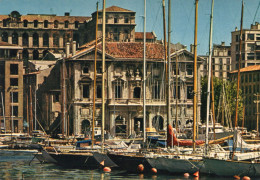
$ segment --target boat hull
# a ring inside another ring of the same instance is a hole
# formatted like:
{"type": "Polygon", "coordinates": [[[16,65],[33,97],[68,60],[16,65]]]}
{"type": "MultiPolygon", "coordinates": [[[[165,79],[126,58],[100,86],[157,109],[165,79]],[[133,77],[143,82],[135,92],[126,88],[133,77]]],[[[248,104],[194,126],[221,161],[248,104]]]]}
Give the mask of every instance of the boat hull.
{"type": "Polygon", "coordinates": [[[218,159],[204,158],[205,166],[214,174],[220,176],[228,176],[232,177],[236,175],[239,176],[259,177],[260,175],[260,164],[258,163],[254,163],[242,161],[221,160],[218,159]]]}

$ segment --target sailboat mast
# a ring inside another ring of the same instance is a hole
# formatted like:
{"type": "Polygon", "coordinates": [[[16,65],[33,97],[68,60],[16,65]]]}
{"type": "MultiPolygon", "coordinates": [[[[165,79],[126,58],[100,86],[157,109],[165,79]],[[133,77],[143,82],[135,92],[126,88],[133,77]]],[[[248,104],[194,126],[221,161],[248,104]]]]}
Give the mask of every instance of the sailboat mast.
{"type": "Polygon", "coordinates": [[[96,72],[97,56],[97,39],[98,23],[98,1],[97,4],[97,8],[96,23],[96,35],[95,50],[95,54],[94,69],[94,78],[93,93],[93,107],[92,122],[92,147],[93,149],[94,143],[94,135],[95,129],[94,131],[95,127],[95,100],[96,94],[95,96],[96,92],[96,72]]]}
{"type": "Polygon", "coordinates": [[[5,109],[3,97],[3,93],[1,92],[2,108],[3,114],[4,126],[5,132],[6,134],[6,126],[5,113],[5,109]]]}
{"type": "Polygon", "coordinates": [[[103,0],[103,4],[102,21],[102,122],[101,137],[102,145],[101,143],[102,153],[104,150],[104,134],[105,118],[105,26],[106,28],[105,24],[106,20],[105,14],[106,16],[105,10],[106,4],[106,0],[103,0]]]}
{"type": "Polygon", "coordinates": [[[65,102],[66,101],[65,94],[65,58],[63,54],[62,65],[62,134],[64,138],[66,135],[66,118],[65,113],[66,115],[65,110],[66,107],[65,102]]]}
{"type": "Polygon", "coordinates": [[[194,84],[193,101],[193,151],[195,151],[196,145],[195,140],[196,142],[196,133],[197,115],[197,34],[198,12],[198,1],[200,0],[195,0],[195,22],[194,39],[194,84]]]}
{"type": "Polygon", "coordinates": [[[144,25],[144,43],[143,60],[143,141],[145,144],[146,140],[146,134],[145,130],[146,126],[146,0],[144,0],[144,23],[143,21],[144,25]]]}
{"type": "Polygon", "coordinates": [[[238,103],[239,96],[240,80],[240,70],[241,66],[242,52],[241,54],[242,48],[242,36],[243,20],[243,13],[244,5],[243,0],[242,1],[241,16],[240,32],[240,36],[239,49],[239,56],[238,69],[237,84],[237,89],[236,104],[236,109],[235,124],[235,128],[237,127],[238,115],[238,107],[239,101],[238,103]]]}
{"type": "Polygon", "coordinates": [[[168,68],[167,72],[168,70],[168,74],[167,91],[167,125],[171,124],[170,123],[171,114],[170,99],[170,59],[171,61],[170,55],[171,51],[170,53],[171,36],[171,0],[168,0],[168,68]]]}
{"type": "Polygon", "coordinates": [[[210,104],[210,97],[211,75],[211,69],[212,63],[211,65],[212,59],[212,43],[213,25],[213,14],[214,4],[214,0],[212,0],[211,10],[210,21],[210,26],[209,43],[209,51],[208,68],[208,76],[207,93],[207,105],[206,122],[206,134],[205,139],[206,145],[205,150],[206,154],[208,154],[209,138],[208,140],[209,132],[209,120],[210,114],[209,116],[210,104]]]}

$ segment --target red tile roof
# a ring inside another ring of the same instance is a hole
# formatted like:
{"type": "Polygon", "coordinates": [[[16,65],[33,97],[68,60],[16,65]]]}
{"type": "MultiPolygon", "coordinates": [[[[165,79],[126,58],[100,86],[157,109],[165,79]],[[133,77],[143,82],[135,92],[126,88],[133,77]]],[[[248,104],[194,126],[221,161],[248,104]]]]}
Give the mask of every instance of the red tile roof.
{"type": "MultiPolygon", "coordinates": [[[[252,65],[254,66],[250,66],[243,68],[240,69],[240,72],[246,72],[255,71],[259,71],[260,69],[260,65],[252,65]]],[[[233,71],[229,73],[236,73],[239,71],[237,70],[233,71]]]]}
{"type": "MultiPolygon", "coordinates": [[[[126,9],[116,6],[112,6],[107,8],[106,7],[106,12],[133,12],[135,11],[131,11],[127,9],[126,9]]],[[[100,10],[97,12],[101,12],[104,10],[100,10]]]]}
{"type": "MultiPolygon", "coordinates": [[[[35,20],[39,20],[37,21],[42,22],[45,20],[48,20],[50,22],[54,22],[56,20],[60,22],[69,21],[70,23],[74,23],[76,21],[80,21],[78,22],[82,23],[91,19],[91,17],[75,16],[63,16],[49,15],[35,14],[32,14],[28,15],[22,15],[21,17],[21,21],[27,20],[27,21],[31,22],[35,20]]],[[[4,19],[6,19],[10,17],[7,15],[0,15],[0,21],[2,21],[4,19]]]]}
{"type": "MultiPolygon", "coordinates": [[[[135,32],[135,39],[143,39],[144,33],[142,32],[135,32]]],[[[155,39],[155,37],[153,33],[151,32],[146,32],[146,39],[155,39]]]]}

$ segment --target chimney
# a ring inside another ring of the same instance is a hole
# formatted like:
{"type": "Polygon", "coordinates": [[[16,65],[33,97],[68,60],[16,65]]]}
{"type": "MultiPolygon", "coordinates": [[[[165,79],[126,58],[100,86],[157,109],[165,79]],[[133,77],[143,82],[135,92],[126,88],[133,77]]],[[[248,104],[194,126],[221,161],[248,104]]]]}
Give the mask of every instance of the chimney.
{"type": "Polygon", "coordinates": [[[66,44],[66,57],[68,58],[70,54],[70,43],[68,41],[66,44]]]}
{"type": "Polygon", "coordinates": [[[65,12],[64,15],[66,16],[70,16],[70,13],[69,12],[65,12]]]}
{"type": "Polygon", "coordinates": [[[237,29],[239,28],[235,27],[235,31],[239,30],[237,29]]]}
{"type": "Polygon", "coordinates": [[[221,42],[221,46],[225,46],[225,42],[221,42]]]}
{"type": "Polygon", "coordinates": [[[194,53],[194,45],[192,44],[190,44],[190,51],[193,55],[194,53]]]}
{"type": "Polygon", "coordinates": [[[72,56],[76,54],[76,41],[73,41],[72,46],[72,56]]]}

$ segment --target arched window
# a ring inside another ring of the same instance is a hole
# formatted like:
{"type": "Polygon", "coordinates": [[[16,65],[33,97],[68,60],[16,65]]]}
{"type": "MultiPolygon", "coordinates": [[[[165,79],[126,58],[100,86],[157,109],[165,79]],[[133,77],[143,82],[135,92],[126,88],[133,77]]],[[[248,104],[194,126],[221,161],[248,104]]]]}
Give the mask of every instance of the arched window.
{"type": "Polygon", "coordinates": [[[59,23],[56,19],[54,22],[54,28],[58,28],[59,23]]]}
{"type": "Polygon", "coordinates": [[[63,38],[64,46],[66,46],[66,43],[69,42],[70,42],[70,35],[71,34],[67,33],[63,35],[63,38]]]}
{"type": "Polygon", "coordinates": [[[79,21],[75,21],[75,28],[78,28],[79,26],[79,21]]]}
{"type": "Polygon", "coordinates": [[[28,34],[27,33],[23,33],[22,38],[22,45],[24,46],[28,46],[28,34]]]}
{"type": "Polygon", "coordinates": [[[25,59],[29,59],[29,55],[28,50],[23,50],[22,54],[22,58],[25,59]]]}
{"type": "Polygon", "coordinates": [[[69,21],[66,21],[64,22],[65,26],[64,24],[65,28],[67,28],[69,27],[69,21]]]}
{"type": "Polygon", "coordinates": [[[18,44],[18,35],[15,31],[12,35],[12,44],[18,44]]]}
{"type": "Polygon", "coordinates": [[[3,32],[2,35],[2,41],[4,42],[8,42],[8,33],[7,32],[3,32]]]}
{"type": "Polygon", "coordinates": [[[34,33],[33,36],[33,46],[39,46],[39,37],[37,33],[34,33]]]}
{"type": "Polygon", "coordinates": [[[81,133],[84,134],[90,130],[91,124],[90,126],[90,121],[86,119],[82,121],[81,126],[81,133]]]}
{"type": "Polygon", "coordinates": [[[48,47],[49,45],[49,34],[48,33],[44,33],[43,36],[43,45],[44,47],[48,47]]]}
{"type": "Polygon", "coordinates": [[[38,50],[34,50],[33,53],[33,60],[38,60],[39,58],[39,54],[38,50]]]}
{"type": "Polygon", "coordinates": [[[23,21],[23,26],[26,27],[28,26],[28,21],[26,20],[23,21]]]}
{"type": "Polygon", "coordinates": [[[37,28],[38,26],[38,20],[34,20],[34,27],[37,28]]]}
{"type": "Polygon", "coordinates": [[[152,126],[158,131],[159,130],[163,130],[164,125],[164,121],[162,117],[158,115],[156,116],[152,119],[152,126]]]}
{"type": "Polygon", "coordinates": [[[54,47],[58,47],[59,45],[59,35],[56,33],[54,33],[53,36],[53,45],[54,47]]]}
{"type": "Polygon", "coordinates": [[[44,59],[46,55],[49,51],[48,50],[44,50],[43,53],[43,59],[44,59]]]}
{"type": "Polygon", "coordinates": [[[140,87],[136,87],[135,86],[134,91],[133,97],[136,98],[140,98],[141,90],[141,88],[140,87]]]}
{"type": "Polygon", "coordinates": [[[45,20],[44,23],[44,28],[48,28],[48,20],[45,20]]]}

